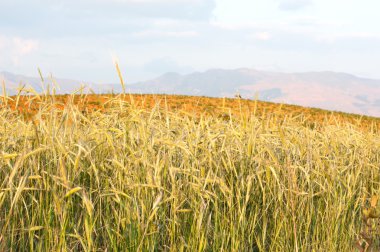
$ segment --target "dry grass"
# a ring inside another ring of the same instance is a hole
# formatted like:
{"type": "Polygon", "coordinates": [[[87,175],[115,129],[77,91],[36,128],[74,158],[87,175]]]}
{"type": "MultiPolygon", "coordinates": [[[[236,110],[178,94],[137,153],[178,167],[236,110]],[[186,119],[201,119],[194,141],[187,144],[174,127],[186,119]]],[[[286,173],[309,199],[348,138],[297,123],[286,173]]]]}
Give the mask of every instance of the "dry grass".
{"type": "MultiPolygon", "coordinates": [[[[188,108],[172,109],[170,100],[160,96],[151,96],[154,103],[148,103],[144,96],[135,96],[133,105],[129,100],[132,96],[108,96],[99,104],[90,105],[91,97],[85,96],[32,96],[4,98],[0,112],[0,211],[0,251],[67,251],[242,251],[351,251],[362,229],[362,206],[371,195],[380,193],[380,140],[376,119],[367,118],[368,124],[356,118],[328,115],[323,120],[311,121],[312,114],[288,113],[278,106],[263,113],[254,101],[245,112],[243,101],[199,99],[199,104],[210,104],[211,112],[188,108]],[[238,108],[231,106],[231,102],[241,102],[238,108]]],[[[373,233],[376,248],[379,235],[373,233]]],[[[177,101],[191,98],[179,97],[177,101]]]]}
{"type": "MultiPolygon", "coordinates": [[[[380,130],[380,118],[337,112],[328,111],[320,109],[303,107],[299,106],[251,100],[224,98],[217,98],[190,96],[168,95],[123,95],[117,97],[125,102],[132,104],[135,108],[152,110],[158,104],[163,108],[170,112],[190,114],[196,116],[205,115],[227,119],[231,116],[239,117],[244,116],[248,117],[252,115],[264,119],[271,116],[276,115],[277,119],[282,120],[298,117],[298,121],[302,121],[306,125],[316,127],[330,125],[338,126],[349,123],[361,129],[375,131],[380,130]]],[[[90,94],[86,95],[56,95],[52,97],[55,108],[63,109],[67,103],[74,103],[81,112],[87,113],[97,111],[106,112],[110,106],[109,101],[113,100],[116,96],[111,94],[97,95],[90,94]]],[[[7,101],[9,107],[22,113],[25,118],[29,118],[36,114],[40,107],[39,102],[34,93],[29,93],[29,96],[13,97],[7,101]]]]}

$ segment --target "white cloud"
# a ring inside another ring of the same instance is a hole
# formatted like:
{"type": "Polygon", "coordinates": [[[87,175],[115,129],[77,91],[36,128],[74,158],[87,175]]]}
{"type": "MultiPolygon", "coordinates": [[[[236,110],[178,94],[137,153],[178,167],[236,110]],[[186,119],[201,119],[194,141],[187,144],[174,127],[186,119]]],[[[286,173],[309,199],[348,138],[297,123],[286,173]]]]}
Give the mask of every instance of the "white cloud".
{"type": "Polygon", "coordinates": [[[5,64],[13,64],[14,66],[18,66],[22,60],[22,58],[38,50],[39,45],[39,41],[34,39],[26,39],[19,37],[14,37],[0,36],[0,52],[2,56],[0,63],[5,64]]]}
{"type": "Polygon", "coordinates": [[[28,39],[24,39],[17,37],[16,37],[12,39],[12,46],[17,54],[22,55],[26,55],[38,49],[39,43],[37,40],[28,39]]]}
{"type": "Polygon", "coordinates": [[[266,41],[271,39],[272,37],[270,33],[268,32],[259,32],[255,34],[254,37],[255,38],[259,40],[266,41]]]}
{"type": "Polygon", "coordinates": [[[262,26],[257,23],[252,22],[248,23],[249,22],[243,23],[241,23],[237,24],[224,22],[216,21],[211,21],[210,24],[211,26],[222,29],[227,30],[235,31],[248,29],[252,29],[261,28],[262,26]]]}
{"type": "Polygon", "coordinates": [[[5,38],[4,38],[0,36],[0,50],[2,50],[5,46],[5,42],[6,44],[5,38]]]}
{"type": "Polygon", "coordinates": [[[342,33],[324,33],[317,35],[316,36],[316,40],[320,42],[327,43],[334,43],[340,40],[371,40],[375,42],[380,40],[380,34],[363,32],[352,32],[346,33],[348,32],[344,32],[342,33]]]}
{"type": "Polygon", "coordinates": [[[298,10],[311,5],[313,4],[313,0],[280,0],[279,7],[282,10],[298,10]]]}
{"type": "Polygon", "coordinates": [[[142,4],[149,3],[155,3],[153,4],[162,3],[198,3],[202,1],[203,0],[95,0],[98,2],[103,2],[110,3],[108,2],[125,3],[144,3],[142,4]]]}
{"type": "Polygon", "coordinates": [[[199,35],[198,32],[194,31],[168,31],[148,30],[144,30],[146,31],[137,32],[132,35],[135,37],[141,38],[154,37],[163,37],[182,38],[186,38],[195,37],[199,35]]]}

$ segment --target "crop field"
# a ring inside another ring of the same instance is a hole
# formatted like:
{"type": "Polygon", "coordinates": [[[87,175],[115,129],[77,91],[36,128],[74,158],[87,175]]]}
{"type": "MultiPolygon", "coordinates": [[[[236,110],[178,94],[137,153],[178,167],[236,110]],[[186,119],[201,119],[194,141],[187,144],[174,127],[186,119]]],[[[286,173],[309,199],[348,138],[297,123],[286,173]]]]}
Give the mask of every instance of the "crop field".
{"type": "MultiPolygon", "coordinates": [[[[349,123],[362,129],[376,131],[380,128],[380,118],[337,112],[328,111],[315,108],[308,108],[300,106],[283,104],[253,100],[225,98],[216,98],[193,96],[169,95],[150,95],[144,94],[140,95],[134,94],[133,95],[117,96],[124,102],[133,103],[134,107],[140,109],[146,109],[150,110],[157,106],[170,112],[190,114],[193,116],[211,116],[221,118],[228,118],[232,116],[239,117],[243,116],[248,117],[252,115],[262,118],[274,116],[278,119],[285,120],[292,118],[299,117],[298,121],[308,125],[338,125],[349,123]]],[[[63,109],[67,103],[75,104],[80,112],[89,113],[96,111],[101,112],[107,111],[109,107],[113,106],[113,101],[116,96],[109,94],[99,95],[89,94],[83,95],[56,95],[52,97],[50,102],[56,108],[63,109]]],[[[17,110],[26,118],[30,118],[37,113],[40,108],[40,101],[41,97],[34,96],[28,95],[16,97],[3,101],[10,109],[17,110]]]]}
{"type": "Polygon", "coordinates": [[[380,248],[380,204],[377,197],[380,193],[380,119],[285,105],[238,99],[215,99],[204,97],[149,95],[68,95],[64,96],[29,94],[1,98],[0,128],[0,251],[356,251],[375,251],[380,248]]]}

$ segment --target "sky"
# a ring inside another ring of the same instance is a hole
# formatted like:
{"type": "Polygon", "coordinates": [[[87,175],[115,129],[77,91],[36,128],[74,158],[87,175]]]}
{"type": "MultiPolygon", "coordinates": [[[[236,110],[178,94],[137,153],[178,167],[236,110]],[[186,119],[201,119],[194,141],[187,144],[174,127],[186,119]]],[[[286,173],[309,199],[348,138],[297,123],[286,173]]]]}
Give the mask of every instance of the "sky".
{"type": "Polygon", "coordinates": [[[99,83],[117,82],[118,77],[113,64],[113,60],[118,60],[127,83],[150,79],[167,72],[187,73],[215,68],[233,69],[242,67],[270,71],[293,72],[318,71],[334,71],[345,72],[371,78],[380,78],[380,16],[377,12],[380,8],[380,1],[375,0],[164,0],[6,0],[0,0],[0,71],[5,71],[32,76],[38,76],[38,67],[45,74],[52,74],[58,78],[66,78],[99,83]]]}

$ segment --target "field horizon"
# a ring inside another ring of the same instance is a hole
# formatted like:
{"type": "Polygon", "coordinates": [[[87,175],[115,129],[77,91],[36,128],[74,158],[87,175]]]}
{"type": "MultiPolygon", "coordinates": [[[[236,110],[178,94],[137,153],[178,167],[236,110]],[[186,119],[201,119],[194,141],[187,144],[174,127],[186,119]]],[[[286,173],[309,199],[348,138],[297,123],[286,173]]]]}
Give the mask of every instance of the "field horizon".
{"type": "MultiPolygon", "coordinates": [[[[245,115],[253,114],[256,116],[264,116],[275,112],[287,116],[300,116],[304,117],[305,122],[314,123],[318,123],[324,121],[337,122],[341,121],[363,126],[368,127],[372,125],[375,127],[380,127],[380,117],[337,111],[305,106],[264,101],[257,99],[248,99],[236,97],[235,98],[227,97],[222,98],[216,97],[167,94],[145,94],[127,93],[123,95],[122,93],[114,93],[94,94],[89,92],[80,94],[80,90],[74,94],[40,94],[41,96],[50,97],[54,97],[57,106],[62,108],[71,98],[82,111],[91,112],[98,110],[103,111],[107,108],[107,103],[115,97],[123,97],[122,99],[127,102],[134,102],[138,108],[147,109],[151,109],[158,105],[167,109],[172,112],[188,112],[200,115],[216,116],[219,117],[245,115]]],[[[35,91],[31,92],[30,89],[26,89],[18,95],[10,95],[7,105],[16,110],[16,102],[18,110],[27,116],[31,116],[35,112],[38,105],[36,102],[30,101],[30,97],[33,96],[35,91]]]]}
{"type": "MultiPolygon", "coordinates": [[[[185,74],[181,74],[174,72],[168,72],[151,79],[137,82],[129,82],[124,85],[128,93],[141,94],[164,94],[198,96],[221,98],[225,97],[232,98],[237,94],[244,98],[309,107],[313,107],[322,109],[380,117],[380,88],[379,90],[380,80],[361,77],[346,73],[329,71],[301,72],[289,73],[257,70],[248,68],[240,68],[236,69],[213,69],[185,74]]],[[[97,94],[108,93],[119,93],[123,92],[121,85],[116,83],[102,82],[90,82],[57,78],[43,75],[40,71],[40,77],[32,77],[6,72],[0,72],[0,80],[6,83],[8,94],[16,95],[21,83],[39,92],[43,92],[43,85],[49,84],[51,87],[55,86],[57,94],[71,94],[84,83],[88,90],[97,94]],[[40,82],[42,77],[44,81],[40,82]]]]}

